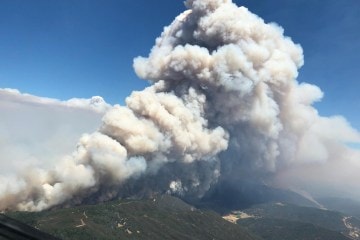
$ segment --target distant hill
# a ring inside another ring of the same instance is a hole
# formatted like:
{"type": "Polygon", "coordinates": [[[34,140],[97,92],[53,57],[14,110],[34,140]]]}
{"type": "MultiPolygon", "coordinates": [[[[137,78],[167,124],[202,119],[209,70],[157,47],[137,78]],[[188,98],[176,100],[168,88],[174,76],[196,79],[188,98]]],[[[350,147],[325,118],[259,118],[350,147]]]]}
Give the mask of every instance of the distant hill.
{"type": "Polygon", "coordinates": [[[237,223],[248,228],[261,236],[266,240],[279,239],[325,239],[350,239],[360,239],[360,222],[357,218],[348,216],[342,213],[338,212],[314,208],[297,206],[292,204],[273,203],[264,204],[256,205],[248,209],[243,210],[243,212],[247,218],[238,219],[237,223]],[[274,239],[274,235],[279,237],[274,239]]]}
{"type": "Polygon", "coordinates": [[[162,195],[151,199],[139,200],[123,200],[113,201],[96,205],[91,205],[33,213],[23,212],[15,212],[6,214],[11,217],[22,221],[43,231],[65,240],[66,239],[150,239],[154,240],[159,239],[192,239],[196,240],[207,239],[219,239],[229,240],[233,239],[244,240],[259,240],[262,238],[257,237],[241,226],[227,222],[221,216],[214,212],[206,210],[198,210],[177,198],[166,195],[162,195]]]}
{"type": "Polygon", "coordinates": [[[338,232],[319,227],[312,224],[301,222],[270,218],[259,218],[261,219],[248,218],[248,219],[239,220],[238,224],[244,226],[258,234],[266,240],[349,240],[349,238],[345,236],[338,232]]]}
{"type": "Polygon", "coordinates": [[[330,197],[328,198],[318,198],[317,201],[321,203],[324,207],[330,210],[340,211],[341,212],[360,218],[360,202],[352,199],[344,198],[340,198],[330,197]]]}
{"type": "Polygon", "coordinates": [[[202,199],[198,202],[193,203],[200,208],[206,208],[215,210],[221,214],[225,214],[235,209],[236,210],[249,208],[255,204],[260,204],[272,202],[286,202],[301,206],[312,207],[319,208],[318,204],[293,191],[275,188],[255,182],[242,183],[241,185],[235,185],[231,182],[225,182],[210,192],[202,199]]]}
{"type": "Polygon", "coordinates": [[[86,205],[63,209],[57,209],[35,213],[23,212],[17,212],[7,213],[10,217],[14,218],[61,239],[149,239],[153,240],[162,239],[192,239],[200,240],[204,239],[230,240],[234,239],[241,240],[347,240],[351,239],[356,240],[360,239],[360,220],[342,213],[310,207],[305,207],[287,203],[274,202],[254,205],[246,209],[231,212],[222,217],[218,214],[210,210],[198,209],[175,197],[167,195],[159,195],[153,198],[140,200],[132,199],[118,200],[95,205],[86,205]]]}

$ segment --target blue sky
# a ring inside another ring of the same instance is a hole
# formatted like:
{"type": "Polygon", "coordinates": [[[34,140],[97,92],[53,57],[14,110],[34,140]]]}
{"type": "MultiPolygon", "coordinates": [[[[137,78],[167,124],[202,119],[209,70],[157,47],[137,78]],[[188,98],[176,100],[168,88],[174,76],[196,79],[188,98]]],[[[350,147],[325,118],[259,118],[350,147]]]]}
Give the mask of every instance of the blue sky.
{"type": "MultiPolygon", "coordinates": [[[[32,1],[16,0],[0,0],[0,88],[14,88],[34,95],[65,100],[74,97],[88,98],[98,94],[111,104],[119,103],[123,104],[125,97],[133,90],[139,90],[147,86],[146,82],[138,79],[133,72],[132,65],[133,58],[139,55],[147,55],[164,26],[168,25],[179,13],[185,10],[183,1],[155,0],[120,0],[66,0],[62,1],[50,0],[36,0],[32,1]]],[[[304,47],[305,64],[301,70],[298,80],[316,84],[324,91],[325,97],[322,102],[315,104],[321,115],[341,114],[347,118],[354,127],[360,130],[360,97],[358,93],[360,88],[360,0],[341,0],[244,0],[233,2],[245,6],[268,22],[276,22],[285,29],[285,34],[304,47]]]]}

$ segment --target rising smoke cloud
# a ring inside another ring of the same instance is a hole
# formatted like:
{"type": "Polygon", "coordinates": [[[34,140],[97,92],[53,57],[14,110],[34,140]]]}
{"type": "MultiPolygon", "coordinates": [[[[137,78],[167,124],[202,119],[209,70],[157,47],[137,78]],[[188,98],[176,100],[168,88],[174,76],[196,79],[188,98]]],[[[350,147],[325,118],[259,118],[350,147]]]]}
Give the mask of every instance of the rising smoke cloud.
{"type": "MultiPolygon", "coordinates": [[[[321,117],[312,105],[323,97],[322,91],[316,86],[296,81],[298,70],[303,64],[303,52],[301,47],[283,34],[283,29],[274,23],[267,24],[244,7],[238,7],[229,0],[187,0],[185,4],[188,10],[181,14],[164,30],[147,58],[139,57],[134,60],[134,69],[139,77],[154,82],[151,86],[142,91],[134,92],[126,99],[126,106],[116,105],[107,112],[98,131],[85,135],[80,139],[75,152],[63,160],[50,171],[35,169],[21,176],[15,181],[10,179],[0,182],[0,209],[13,209],[37,211],[61,204],[75,204],[87,201],[102,201],[116,197],[155,191],[168,192],[190,198],[200,198],[213,186],[224,180],[241,183],[242,179],[249,177],[284,187],[303,187],[307,181],[299,184],[308,169],[315,169],[319,172],[335,171],[335,167],[343,166],[350,171],[358,167],[359,152],[346,147],[345,142],[360,142],[360,134],[340,116],[321,117]]],[[[319,181],[319,175],[314,172],[310,181],[331,185],[331,181],[319,181]]]]}
{"type": "Polygon", "coordinates": [[[6,175],[13,175],[17,172],[31,165],[39,165],[44,168],[52,167],[56,161],[64,155],[73,151],[78,140],[85,131],[96,131],[101,121],[102,116],[111,106],[105,103],[101,97],[94,97],[90,99],[72,99],[64,101],[36,96],[22,93],[14,89],[0,89],[0,110],[1,114],[0,123],[0,176],[6,175]]]}

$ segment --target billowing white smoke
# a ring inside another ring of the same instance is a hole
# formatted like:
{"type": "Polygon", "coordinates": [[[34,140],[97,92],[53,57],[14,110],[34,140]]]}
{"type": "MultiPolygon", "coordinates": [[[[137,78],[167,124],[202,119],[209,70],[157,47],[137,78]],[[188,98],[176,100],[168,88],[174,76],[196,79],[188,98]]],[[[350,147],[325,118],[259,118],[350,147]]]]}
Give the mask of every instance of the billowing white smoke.
{"type": "Polygon", "coordinates": [[[41,210],[66,202],[77,203],[87,200],[104,200],[119,196],[147,191],[166,191],[189,197],[202,197],[220,178],[240,182],[243,175],[270,176],[267,180],[289,179],[285,172],[295,166],[310,166],[334,161],[333,154],[334,149],[343,149],[336,152],[336,158],[349,162],[354,160],[348,155],[355,152],[345,147],[344,142],[360,142],[360,134],[349,126],[342,117],[321,118],[311,105],[322,98],[323,94],[318,87],[304,83],[299,84],[296,80],[298,69],[303,63],[302,48],[283,35],[283,30],[275,24],[265,24],[263,20],[243,7],[238,7],[229,0],[189,0],[184,3],[190,9],[179,15],[157,40],[148,58],[137,57],[134,62],[135,71],[141,78],[152,80],[154,84],[142,91],[132,93],[126,100],[126,107],[116,106],[107,112],[99,131],[81,138],[76,151],[50,171],[34,170],[18,181],[0,182],[0,209],[41,210]],[[286,177],[276,178],[281,175],[286,177]]]}

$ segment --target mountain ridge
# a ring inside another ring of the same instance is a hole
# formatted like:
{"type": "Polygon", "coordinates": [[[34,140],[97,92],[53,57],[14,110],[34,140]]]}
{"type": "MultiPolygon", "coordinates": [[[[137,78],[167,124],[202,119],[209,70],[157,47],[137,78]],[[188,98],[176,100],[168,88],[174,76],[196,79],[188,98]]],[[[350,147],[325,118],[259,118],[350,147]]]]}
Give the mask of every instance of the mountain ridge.
{"type": "Polygon", "coordinates": [[[87,205],[70,208],[52,210],[34,213],[24,212],[12,212],[7,214],[28,224],[62,239],[155,239],[220,239],[224,239],[262,240],[259,237],[240,226],[228,222],[215,212],[208,210],[199,210],[177,198],[166,195],[159,195],[155,197],[141,200],[131,199],[117,200],[96,205],[87,205]]]}

